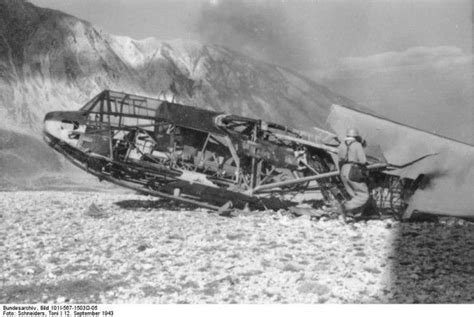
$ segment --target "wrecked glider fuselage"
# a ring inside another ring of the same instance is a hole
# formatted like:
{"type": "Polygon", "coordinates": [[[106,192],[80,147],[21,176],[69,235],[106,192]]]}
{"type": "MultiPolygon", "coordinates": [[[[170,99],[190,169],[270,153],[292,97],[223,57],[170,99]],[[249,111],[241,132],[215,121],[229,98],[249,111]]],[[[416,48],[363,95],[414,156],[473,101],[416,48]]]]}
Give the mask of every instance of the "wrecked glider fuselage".
{"type": "MultiPolygon", "coordinates": [[[[277,124],[235,115],[231,115],[129,94],[110,91],[103,91],[78,111],[47,113],[44,122],[44,139],[52,147],[82,169],[105,180],[149,194],[191,203],[207,208],[216,209],[230,201],[235,208],[276,209],[285,208],[302,201],[344,199],[347,195],[340,181],[337,155],[339,142],[334,134],[319,129],[313,135],[277,124]]],[[[389,173],[391,168],[383,158],[369,156],[371,180],[375,204],[381,209],[386,209],[398,213],[405,208],[406,196],[412,192],[413,180],[403,180],[389,173]]]]}

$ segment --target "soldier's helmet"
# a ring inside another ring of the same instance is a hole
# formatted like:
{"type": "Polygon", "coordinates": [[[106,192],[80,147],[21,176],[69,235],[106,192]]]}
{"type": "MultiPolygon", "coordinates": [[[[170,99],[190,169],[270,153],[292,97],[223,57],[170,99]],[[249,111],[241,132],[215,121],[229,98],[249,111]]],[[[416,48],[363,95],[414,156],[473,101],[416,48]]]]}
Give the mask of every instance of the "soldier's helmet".
{"type": "Polygon", "coordinates": [[[351,128],[346,131],[346,137],[352,137],[357,138],[359,137],[360,139],[360,135],[358,130],[354,128],[351,128]]]}

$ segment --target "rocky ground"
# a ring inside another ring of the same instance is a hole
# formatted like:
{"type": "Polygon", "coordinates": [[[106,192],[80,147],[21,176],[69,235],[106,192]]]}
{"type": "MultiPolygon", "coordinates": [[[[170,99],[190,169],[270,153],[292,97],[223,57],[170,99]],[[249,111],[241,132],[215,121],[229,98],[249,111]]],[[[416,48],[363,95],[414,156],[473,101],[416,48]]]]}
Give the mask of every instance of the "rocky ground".
{"type": "Polygon", "coordinates": [[[462,221],[446,221],[434,223],[398,223],[391,220],[374,220],[347,225],[335,220],[314,221],[305,216],[297,218],[277,212],[258,212],[230,217],[223,217],[202,209],[194,209],[171,202],[133,194],[37,191],[33,192],[0,192],[1,277],[0,303],[70,302],[134,303],[474,303],[474,224],[462,221]]]}

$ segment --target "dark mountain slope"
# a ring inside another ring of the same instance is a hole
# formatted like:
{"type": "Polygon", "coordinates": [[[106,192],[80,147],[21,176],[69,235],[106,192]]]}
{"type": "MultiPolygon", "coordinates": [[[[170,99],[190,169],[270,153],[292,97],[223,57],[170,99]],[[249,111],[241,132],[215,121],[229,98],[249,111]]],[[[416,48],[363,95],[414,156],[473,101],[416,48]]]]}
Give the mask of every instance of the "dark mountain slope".
{"type": "MultiPolygon", "coordinates": [[[[256,60],[222,47],[178,40],[169,42],[160,42],[152,38],[138,41],[125,37],[108,35],[87,22],[61,12],[37,7],[25,1],[0,0],[0,122],[5,130],[10,130],[32,136],[40,142],[43,116],[49,111],[77,109],[103,89],[111,89],[173,100],[186,104],[269,120],[308,130],[313,126],[324,127],[331,103],[353,104],[350,100],[338,95],[290,70],[256,60]]],[[[44,169],[44,165],[38,164],[38,169],[44,169]]]]}

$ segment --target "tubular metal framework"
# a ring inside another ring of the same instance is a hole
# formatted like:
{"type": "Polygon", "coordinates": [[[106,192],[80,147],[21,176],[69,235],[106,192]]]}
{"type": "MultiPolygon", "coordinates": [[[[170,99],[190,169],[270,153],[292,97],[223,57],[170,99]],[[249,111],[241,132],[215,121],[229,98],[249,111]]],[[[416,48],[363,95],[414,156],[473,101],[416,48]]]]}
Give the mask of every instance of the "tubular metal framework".
{"type": "MultiPolygon", "coordinates": [[[[169,102],[162,100],[106,90],[96,96],[78,111],[70,112],[52,112],[45,117],[44,136],[47,143],[78,166],[102,179],[149,194],[174,199],[212,209],[217,209],[230,201],[235,208],[251,207],[256,209],[269,208],[274,209],[285,208],[296,203],[294,197],[301,194],[309,201],[318,197],[327,201],[334,199],[344,199],[347,195],[340,181],[337,155],[339,143],[336,136],[329,132],[319,129],[312,134],[274,123],[169,102]]],[[[374,161],[370,169],[376,176],[385,180],[383,172],[391,168],[387,163],[374,161]]]]}

